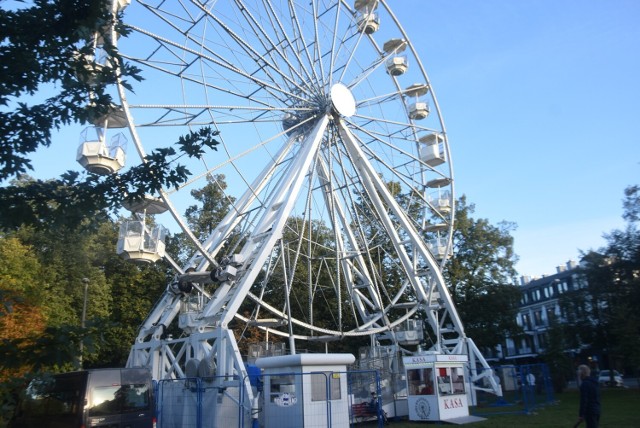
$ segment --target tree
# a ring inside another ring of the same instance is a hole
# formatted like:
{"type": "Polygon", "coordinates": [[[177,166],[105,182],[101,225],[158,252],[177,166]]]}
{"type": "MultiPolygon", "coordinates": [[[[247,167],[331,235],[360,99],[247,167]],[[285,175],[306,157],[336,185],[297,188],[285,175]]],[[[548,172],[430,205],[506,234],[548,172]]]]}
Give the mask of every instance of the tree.
{"type": "Polygon", "coordinates": [[[561,323],[557,317],[552,316],[549,323],[549,327],[547,335],[547,345],[541,355],[542,359],[550,369],[551,379],[554,391],[559,393],[563,391],[567,384],[568,379],[572,379],[574,375],[572,361],[566,351],[569,347],[567,329],[563,323],[561,323]]]}
{"type": "Polygon", "coordinates": [[[88,122],[91,117],[103,115],[113,101],[107,91],[107,86],[116,82],[115,66],[120,65],[122,76],[140,80],[139,70],[125,63],[110,40],[109,28],[115,24],[120,33],[125,33],[124,28],[119,23],[119,17],[112,16],[106,0],[33,0],[22,7],[11,10],[0,9],[0,60],[3,64],[2,87],[0,94],[0,105],[7,107],[0,114],[0,137],[4,143],[0,152],[0,181],[25,172],[32,167],[28,156],[40,146],[47,146],[51,144],[52,131],[75,121],[88,122]],[[103,49],[113,58],[112,62],[97,69],[89,59],[93,53],[94,34],[102,40],[103,49]],[[53,94],[44,100],[45,93],[53,94]]]}
{"type": "MultiPolygon", "coordinates": [[[[25,346],[33,342],[45,330],[45,318],[41,306],[43,300],[37,291],[38,278],[40,271],[40,264],[30,248],[24,245],[17,239],[13,237],[0,237],[0,296],[2,300],[0,307],[0,342],[4,345],[10,345],[12,341],[23,336],[29,336],[33,341],[22,344],[25,346]]],[[[3,358],[0,364],[0,381],[5,381],[11,377],[24,374],[32,368],[27,362],[18,364],[17,370],[10,370],[6,365],[7,360],[3,358]]]]}
{"type": "MultiPolygon", "coordinates": [[[[206,185],[199,189],[195,189],[190,192],[196,203],[188,207],[185,212],[185,218],[190,229],[201,242],[211,233],[229,211],[236,199],[224,193],[227,188],[226,177],[222,174],[208,176],[206,185]]],[[[195,247],[185,233],[181,232],[174,235],[168,239],[168,249],[177,261],[184,264],[195,251],[195,247]]]]}
{"type": "Polygon", "coordinates": [[[620,369],[627,367],[636,369],[640,367],[640,315],[637,309],[640,304],[640,231],[638,227],[640,208],[640,186],[627,186],[623,203],[623,217],[627,223],[624,229],[614,230],[604,235],[607,245],[595,251],[583,252],[581,270],[584,287],[574,293],[574,298],[563,301],[563,308],[568,315],[573,332],[580,340],[579,345],[590,348],[592,352],[601,353],[608,357],[608,367],[620,369]]]}
{"type": "Polygon", "coordinates": [[[479,347],[493,347],[502,343],[507,335],[513,337],[520,332],[515,320],[521,291],[514,285],[516,273],[514,266],[517,258],[513,250],[513,238],[509,233],[516,225],[504,221],[495,226],[491,225],[486,219],[473,219],[471,215],[476,207],[472,204],[467,204],[466,197],[462,196],[458,201],[455,221],[454,242],[454,255],[445,268],[444,274],[458,311],[465,327],[466,334],[473,339],[479,347]]]}
{"type": "MultiPolygon", "coordinates": [[[[0,175],[0,182],[19,177],[33,167],[28,156],[40,147],[51,145],[53,131],[73,123],[85,124],[105,115],[115,104],[107,88],[116,83],[116,67],[125,88],[133,89],[128,79],[135,81],[142,80],[138,69],[126,63],[110,40],[110,29],[113,25],[118,33],[126,35],[126,27],[121,24],[119,15],[113,17],[107,0],[32,0],[20,8],[0,10],[0,63],[4,64],[0,80],[0,175]],[[96,39],[111,60],[97,68],[92,59],[96,39]]],[[[4,200],[0,211],[0,225],[16,227],[22,223],[74,218],[91,208],[96,212],[106,208],[118,208],[125,198],[140,198],[148,193],[155,194],[162,188],[175,187],[186,181],[190,171],[173,160],[177,150],[170,146],[152,151],[142,164],[134,167],[123,174],[100,177],[90,173],[82,177],[77,173],[68,172],[58,179],[22,181],[0,188],[0,199],[4,200]]],[[[175,144],[183,155],[199,157],[205,148],[215,149],[217,131],[204,127],[180,138],[175,144]]]]}
{"type": "Polygon", "coordinates": [[[110,286],[112,303],[108,320],[102,334],[103,342],[92,362],[93,366],[108,367],[124,367],[138,333],[138,328],[144,321],[163,292],[168,281],[165,268],[162,263],[150,264],[140,266],[122,260],[114,254],[105,264],[105,275],[110,286]]]}

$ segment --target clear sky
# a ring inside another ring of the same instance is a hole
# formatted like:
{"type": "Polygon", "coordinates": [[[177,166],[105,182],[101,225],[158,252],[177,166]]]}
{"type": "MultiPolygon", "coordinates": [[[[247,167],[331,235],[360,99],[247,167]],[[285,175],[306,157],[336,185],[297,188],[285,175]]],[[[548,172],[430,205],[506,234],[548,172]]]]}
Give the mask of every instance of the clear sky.
{"type": "MultiPolygon", "coordinates": [[[[537,276],[554,273],[556,266],[578,258],[579,250],[596,249],[604,244],[602,234],[624,226],[621,218],[623,191],[626,186],[640,183],[640,54],[640,0],[388,0],[415,47],[428,73],[443,114],[451,145],[457,195],[465,194],[476,207],[475,217],[488,218],[493,225],[503,220],[516,223],[515,250],[520,258],[517,268],[521,275],[537,276]]],[[[38,178],[50,177],[68,169],[80,170],[74,160],[80,127],[78,127],[59,134],[51,148],[33,157],[38,178]],[[54,155],[69,162],[50,162],[54,155]],[[68,150],[71,155],[59,157],[68,150]]]]}
{"type": "Polygon", "coordinates": [[[488,218],[493,224],[505,219],[516,223],[515,249],[520,258],[517,268],[521,275],[537,276],[554,273],[556,266],[578,258],[579,250],[595,249],[605,244],[602,234],[625,225],[621,219],[623,191],[626,186],[640,183],[640,2],[636,0],[457,0],[404,0],[390,2],[415,45],[428,72],[444,116],[451,145],[457,194],[466,194],[469,202],[476,203],[476,217],[488,218]]]}

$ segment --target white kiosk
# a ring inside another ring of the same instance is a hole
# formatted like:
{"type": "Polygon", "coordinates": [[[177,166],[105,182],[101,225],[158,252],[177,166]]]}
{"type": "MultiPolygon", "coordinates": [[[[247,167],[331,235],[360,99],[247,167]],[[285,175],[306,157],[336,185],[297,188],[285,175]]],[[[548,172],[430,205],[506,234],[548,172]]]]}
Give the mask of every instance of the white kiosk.
{"type": "Polygon", "coordinates": [[[468,361],[468,355],[446,354],[423,354],[403,358],[406,373],[408,400],[409,419],[413,421],[430,421],[469,422],[483,420],[469,415],[468,400],[466,392],[465,367],[468,361]]]}
{"type": "Polygon", "coordinates": [[[263,370],[264,383],[261,421],[264,428],[296,428],[326,426],[349,428],[349,407],[347,383],[347,366],[355,361],[353,354],[297,354],[290,355],[258,358],[254,364],[263,370]]]}

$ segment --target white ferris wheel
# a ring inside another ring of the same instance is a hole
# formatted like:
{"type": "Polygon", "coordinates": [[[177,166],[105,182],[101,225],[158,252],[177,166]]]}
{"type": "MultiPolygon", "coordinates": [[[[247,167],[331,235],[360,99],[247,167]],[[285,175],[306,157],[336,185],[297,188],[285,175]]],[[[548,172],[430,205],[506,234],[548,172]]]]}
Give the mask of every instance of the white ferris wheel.
{"type": "MultiPolygon", "coordinates": [[[[138,216],[139,240],[122,238],[119,250],[126,258],[155,260],[163,256],[174,265],[177,275],[141,328],[127,364],[150,366],[156,378],[184,377],[191,360],[223,374],[244,371],[236,336],[229,328],[241,325],[281,337],[293,354],[306,343],[320,343],[330,349],[333,342],[359,336],[401,347],[408,353],[426,337],[436,352],[466,354],[484,360],[466,335],[440,272],[452,253],[454,206],[453,172],[446,131],[433,89],[415,48],[385,0],[289,0],[137,1],[115,0],[114,11],[123,13],[128,35],[114,39],[124,60],[140,68],[145,81],[134,84],[134,93],[119,84],[120,120],[110,119],[99,125],[102,141],[113,127],[125,126],[140,157],[177,140],[181,136],[208,126],[218,133],[219,146],[195,160],[178,159],[193,173],[191,180],[179,189],[168,189],[157,196],[192,242],[193,253],[182,266],[164,252],[161,238],[138,216]],[[208,185],[215,189],[229,211],[216,223],[195,231],[182,214],[193,201],[192,192],[208,185]],[[164,333],[175,322],[183,334],[170,340],[164,333]]],[[[143,214],[153,213],[157,204],[149,204],[143,214]]]]}

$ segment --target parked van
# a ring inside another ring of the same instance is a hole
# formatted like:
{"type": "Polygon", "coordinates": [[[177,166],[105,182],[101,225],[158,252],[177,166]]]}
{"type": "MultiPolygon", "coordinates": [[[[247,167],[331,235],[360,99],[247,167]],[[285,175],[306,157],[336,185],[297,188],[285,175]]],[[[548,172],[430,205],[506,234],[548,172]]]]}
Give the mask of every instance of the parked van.
{"type": "Polygon", "coordinates": [[[152,379],[149,371],[145,369],[95,369],[59,374],[44,378],[34,379],[29,385],[17,408],[14,416],[9,424],[10,428],[80,428],[99,427],[120,428],[155,428],[156,421],[152,379]]]}

